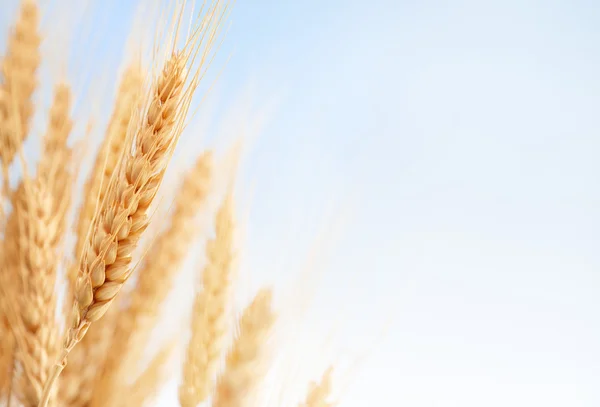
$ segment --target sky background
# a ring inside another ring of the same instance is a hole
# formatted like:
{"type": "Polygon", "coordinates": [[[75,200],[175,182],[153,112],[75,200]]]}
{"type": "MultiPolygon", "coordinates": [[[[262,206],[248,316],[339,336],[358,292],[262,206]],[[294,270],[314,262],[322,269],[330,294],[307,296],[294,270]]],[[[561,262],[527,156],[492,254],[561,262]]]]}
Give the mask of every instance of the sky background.
{"type": "MultiPolygon", "coordinates": [[[[589,407],[600,405],[600,191],[598,187],[600,136],[600,4],[595,1],[406,1],[402,0],[236,1],[222,54],[230,58],[207,104],[216,121],[227,122],[227,113],[236,103],[261,118],[260,130],[249,145],[241,170],[241,205],[248,214],[242,268],[249,281],[245,291],[269,282],[294,292],[296,273],[316,247],[320,247],[320,278],[307,323],[299,329],[303,344],[325,342],[333,335],[331,350],[316,358],[321,362],[343,355],[361,355],[359,366],[344,377],[351,380],[340,392],[340,407],[387,406],[428,407],[562,406],[589,407]],[[328,239],[326,247],[318,244],[323,229],[328,239]]],[[[97,47],[119,48],[132,3],[124,2],[121,17],[109,18],[103,28],[109,33],[97,47]]],[[[159,396],[161,405],[173,405],[175,392],[172,384],[159,396]]]]}

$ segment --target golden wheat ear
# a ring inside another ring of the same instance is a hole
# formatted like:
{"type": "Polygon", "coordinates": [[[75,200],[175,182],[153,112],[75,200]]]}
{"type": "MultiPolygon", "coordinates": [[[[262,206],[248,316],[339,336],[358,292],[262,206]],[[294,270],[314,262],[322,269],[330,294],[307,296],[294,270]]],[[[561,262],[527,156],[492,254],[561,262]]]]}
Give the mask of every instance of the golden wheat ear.
{"type": "MultiPolygon", "coordinates": [[[[153,87],[153,100],[150,108],[135,132],[134,139],[135,147],[124,155],[119,173],[111,181],[106,199],[99,206],[89,232],[84,252],[78,264],[78,278],[75,290],[76,299],[71,328],[67,332],[60,362],[47,384],[45,394],[49,393],[56,379],[66,364],[67,355],[85,335],[90,325],[102,317],[131,273],[132,254],[148,222],[147,211],[159,187],[171,149],[178,137],[176,122],[185,78],[185,61],[175,54],[168,62],[162,74],[153,87]],[[165,89],[170,89],[169,93],[162,96],[165,89]]],[[[45,406],[47,402],[45,397],[41,405],[45,406]]]]}
{"type": "Polygon", "coordinates": [[[56,301],[54,292],[58,259],[57,246],[59,241],[56,237],[58,226],[52,207],[52,191],[42,179],[37,178],[33,180],[25,180],[17,194],[15,210],[19,213],[20,222],[19,229],[19,252],[18,273],[23,285],[18,304],[20,330],[15,330],[17,345],[16,360],[20,369],[16,379],[16,395],[25,406],[36,406],[41,399],[43,385],[49,375],[60,344],[58,328],[55,318],[56,301]]]}
{"type": "Polygon", "coordinates": [[[185,60],[179,55],[175,54],[167,63],[162,74],[153,87],[153,99],[144,118],[135,131],[134,141],[135,145],[131,152],[127,151],[123,158],[122,165],[117,176],[112,179],[106,197],[99,207],[89,233],[84,252],[79,263],[79,274],[76,287],[76,304],[74,323],[67,335],[65,343],[65,353],[69,352],[83,337],[91,324],[102,317],[131,273],[132,254],[140,238],[148,223],[148,211],[162,180],[167,163],[179,133],[181,116],[178,108],[182,102],[183,88],[185,81],[185,60]]]}
{"type": "Polygon", "coordinates": [[[217,212],[215,223],[215,238],[207,243],[206,251],[207,263],[201,275],[202,287],[195,298],[193,307],[191,328],[192,334],[188,345],[186,358],[183,369],[183,378],[179,390],[179,402],[182,407],[193,407],[207,400],[211,395],[217,370],[223,353],[227,327],[226,319],[228,306],[230,299],[231,278],[234,259],[233,243],[234,231],[233,198],[230,192],[217,212]]]}
{"type": "MultiPolygon", "coordinates": [[[[141,96],[144,80],[142,68],[138,63],[132,63],[127,67],[120,82],[112,114],[107,129],[90,174],[84,186],[83,199],[75,227],[76,237],[75,258],[79,259],[85,244],[89,227],[93,220],[96,207],[104,201],[110,181],[117,168],[126,144],[127,132],[134,117],[134,113],[141,105],[141,96]]],[[[87,406],[91,399],[99,377],[101,376],[105,360],[112,341],[116,320],[119,315],[118,307],[111,307],[108,313],[97,323],[92,326],[79,345],[75,347],[60,382],[59,398],[62,405],[77,407],[87,406]]],[[[73,301],[78,268],[76,263],[68,269],[68,301],[73,301]]]]}
{"type": "Polygon", "coordinates": [[[297,407],[332,407],[334,404],[328,401],[331,394],[332,376],[333,369],[329,368],[324,373],[319,382],[312,382],[304,402],[297,407]]]}
{"type": "Polygon", "coordinates": [[[275,320],[275,315],[271,307],[272,292],[268,289],[263,289],[255,296],[253,300],[244,311],[239,321],[238,335],[235,340],[232,347],[227,354],[225,368],[218,379],[213,398],[212,407],[248,407],[252,405],[252,396],[263,378],[264,372],[264,358],[268,339],[275,320]]]}
{"type": "Polygon", "coordinates": [[[7,51],[5,56],[1,62],[0,111],[0,157],[2,164],[5,184],[8,184],[8,169],[19,149],[28,135],[31,118],[34,110],[31,98],[37,86],[37,72],[40,62],[40,48],[41,38],[39,32],[39,8],[34,0],[22,0],[17,20],[8,38],[7,51]]]}
{"type": "Polygon", "coordinates": [[[61,84],[55,88],[55,94],[50,110],[48,130],[44,142],[44,150],[36,176],[32,180],[26,174],[13,196],[13,211],[10,216],[9,239],[8,244],[12,254],[10,270],[21,283],[12,287],[17,288],[18,293],[16,306],[17,314],[16,322],[20,329],[13,332],[17,345],[15,359],[18,368],[15,383],[15,393],[24,405],[36,406],[40,401],[43,385],[52,367],[52,361],[57,357],[59,341],[58,326],[55,319],[56,301],[54,292],[59,259],[59,247],[65,230],[63,205],[58,199],[68,186],[70,179],[68,169],[70,155],[66,151],[66,141],[71,128],[69,116],[70,104],[70,89],[67,85],[61,84]],[[61,162],[60,173],[55,171],[58,162],[61,162]]]}

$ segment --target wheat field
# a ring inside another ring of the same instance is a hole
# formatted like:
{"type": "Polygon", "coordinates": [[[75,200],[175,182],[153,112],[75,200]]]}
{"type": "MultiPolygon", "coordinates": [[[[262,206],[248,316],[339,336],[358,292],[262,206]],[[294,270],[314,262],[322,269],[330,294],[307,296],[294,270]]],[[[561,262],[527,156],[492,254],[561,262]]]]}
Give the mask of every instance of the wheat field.
{"type": "MultiPolygon", "coordinates": [[[[200,233],[210,237],[203,248],[206,260],[197,271],[198,288],[193,301],[177,399],[181,406],[248,407],[257,405],[255,394],[267,368],[269,342],[277,316],[270,288],[260,289],[231,324],[230,317],[237,252],[235,240],[237,225],[235,184],[217,185],[219,167],[214,153],[208,149],[199,154],[167,200],[173,202],[167,218],[155,214],[163,181],[179,139],[185,135],[199,89],[218,49],[230,5],[218,1],[208,3],[187,22],[182,18],[184,5],[177,5],[159,18],[167,29],[153,39],[151,57],[147,62],[132,55],[120,75],[107,126],[99,130],[103,139],[96,151],[90,151],[90,171],[82,174],[81,153],[86,147],[86,137],[74,140],[74,127],[86,127],[88,118],[73,115],[74,91],[68,77],[47,85],[54,90],[48,107],[36,104],[33,96],[40,85],[41,46],[46,34],[40,29],[40,5],[34,0],[22,0],[8,30],[6,52],[0,58],[0,159],[2,167],[0,270],[0,404],[8,406],[41,406],[105,407],[151,405],[180,337],[164,343],[149,362],[142,364],[144,351],[174,279],[200,233]],[[209,210],[208,198],[223,187],[209,230],[202,230],[196,219],[209,210]],[[32,131],[32,119],[36,113],[47,117],[44,134],[32,131]],[[31,159],[23,148],[25,141],[40,144],[40,159],[31,159]],[[81,192],[75,187],[80,177],[83,181],[81,192]],[[63,295],[56,289],[63,285],[63,295]]],[[[326,370],[318,383],[306,384],[305,407],[330,406],[331,370],[326,370]]]]}

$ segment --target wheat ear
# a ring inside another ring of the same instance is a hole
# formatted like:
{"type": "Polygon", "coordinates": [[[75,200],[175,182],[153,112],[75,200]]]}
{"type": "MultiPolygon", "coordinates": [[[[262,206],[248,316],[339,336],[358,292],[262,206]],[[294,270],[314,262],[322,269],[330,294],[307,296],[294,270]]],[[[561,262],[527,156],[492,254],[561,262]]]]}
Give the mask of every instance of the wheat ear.
{"type": "Polygon", "coordinates": [[[160,310],[160,306],[166,297],[171,287],[173,278],[179,270],[198,231],[196,219],[198,213],[204,206],[210,187],[213,163],[212,152],[205,152],[198,158],[194,167],[186,175],[177,193],[170,225],[154,240],[144,259],[135,288],[131,293],[130,304],[119,316],[111,350],[107,357],[106,366],[91,405],[101,405],[106,403],[106,392],[123,383],[123,378],[131,376],[138,360],[160,310]]]}
{"type": "MultiPolygon", "coordinates": [[[[173,149],[179,137],[191,95],[185,88],[187,58],[185,54],[173,54],[166,64],[160,76],[152,88],[149,105],[141,122],[135,130],[131,151],[126,151],[118,171],[111,180],[107,195],[97,210],[89,232],[84,252],[79,262],[79,274],[75,290],[76,298],[72,325],[66,336],[61,357],[46,385],[45,394],[50,392],[55,380],[64,368],[69,352],[85,335],[90,325],[102,317],[131,273],[132,254],[148,222],[148,210],[158,190],[173,149]]],[[[40,405],[46,407],[46,397],[40,405]]]]}
{"type": "Polygon", "coordinates": [[[229,295],[231,283],[232,266],[234,261],[233,242],[234,223],[233,212],[233,200],[230,193],[222,204],[217,214],[215,223],[216,231],[215,238],[207,243],[207,263],[202,273],[202,288],[195,298],[192,314],[191,337],[187,350],[187,355],[183,369],[183,378],[179,390],[179,402],[182,407],[194,407],[208,398],[212,392],[215,376],[222,356],[227,327],[226,318],[226,308],[229,303],[229,295]]]}
{"type": "Polygon", "coordinates": [[[57,220],[52,211],[52,192],[46,183],[39,179],[23,182],[15,203],[20,214],[19,249],[19,273],[24,288],[19,298],[19,307],[21,322],[23,329],[14,333],[23,337],[17,337],[17,343],[25,345],[17,348],[16,357],[24,373],[17,379],[18,395],[25,406],[37,406],[41,398],[43,385],[48,376],[57,353],[59,341],[57,325],[55,319],[55,306],[56,302],[54,292],[58,260],[57,251],[57,220]]]}
{"type": "Polygon", "coordinates": [[[251,401],[251,396],[262,379],[263,373],[263,355],[268,338],[275,319],[271,304],[272,292],[268,289],[262,289],[255,297],[251,303],[244,311],[239,322],[239,333],[232,346],[226,358],[225,368],[216,386],[212,407],[247,407],[251,401]]]}
{"type": "Polygon", "coordinates": [[[0,87],[0,146],[0,157],[6,184],[8,180],[8,167],[12,162],[17,151],[27,136],[29,128],[29,123],[34,110],[31,98],[37,86],[36,74],[40,61],[39,8],[34,0],[22,0],[18,18],[8,38],[7,52],[1,63],[2,77],[3,81],[0,87]]]}
{"type": "Polygon", "coordinates": [[[331,394],[332,368],[328,368],[325,372],[319,382],[313,382],[310,387],[306,397],[305,401],[298,406],[300,407],[332,407],[334,404],[327,401],[331,394]]]}
{"type": "MultiPolygon", "coordinates": [[[[105,136],[95,160],[90,176],[84,186],[84,199],[79,214],[76,227],[77,239],[75,252],[76,258],[80,257],[96,207],[104,201],[112,175],[117,168],[126,143],[128,129],[134,118],[135,110],[140,107],[142,86],[144,78],[140,65],[135,63],[128,66],[122,77],[117,94],[114,109],[105,136]]],[[[67,406],[85,406],[90,402],[94,390],[98,384],[114,331],[116,320],[120,313],[117,307],[111,307],[108,313],[97,323],[93,325],[78,346],[74,348],[60,384],[61,388],[59,395],[62,403],[67,406]]],[[[72,298],[77,275],[77,264],[69,268],[68,279],[72,298]]]]}
{"type": "Polygon", "coordinates": [[[71,100],[70,86],[60,83],[55,88],[53,103],[50,109],[48,129],[44,141],[44,149],[35,181],[25,180],[19,188],[14,204],[19,230],[18,236],[19,270],[24,285],[21,300],[21,310],[25,335],[22,339],[27,347],[19,350],[17,354],[25,375],[21,377],[19,385],[22,394],[28,405],[36,406],[39,401],[43,385],[57,352],[58,338],[57,326],[54,316],[55,308],[54,287],[59,260],[58,248],[65,229],[65,218],[69,200],[71,177],[68,168],[70,160],[70,152],[66,144],[72,125],[69,115],[71,100]],[[26,359],[22,352],[30,352],[26,359]]]}

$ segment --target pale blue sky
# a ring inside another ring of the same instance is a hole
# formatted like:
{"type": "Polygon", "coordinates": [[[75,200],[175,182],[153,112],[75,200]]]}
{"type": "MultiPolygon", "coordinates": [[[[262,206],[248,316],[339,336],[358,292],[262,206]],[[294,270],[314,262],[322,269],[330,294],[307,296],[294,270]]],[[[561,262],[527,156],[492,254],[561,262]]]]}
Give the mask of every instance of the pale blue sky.
{"type": "MultiPolygon", "coordinates": [[[[323,219],[327,221],[331,205],[345,215],[343,233],[335,239],[314,305],[313,337],[326,336],[334,325],[352,348],[357,344],[370,346],[391,319],[386,335],[368,355],[341,400],[340,406],[484,407],[590,407],[600,405],[600,255],[600,190],[598,186],[600,139],[600,28],[600,3],[593,1],[402,1],[237,1],[222,54],[232,56],[215,90],[217,118],[248,86],[257,106],[276,98],[278,102],[243,165],[243,176],[251,196],[246,267],[260,282],[295,278],[273,262],[273,254],[290,253],[283,265],[302,263],[323,219]]],[[[122,22],[111,19],[116,39],[122,22]]],[[[175,394],[167,392],[162,398],[166,406],[175,394]]]]}
{"type": "MultiPolygon", "coordinates": [[[[246,2],[237,6],[231,38],[239,51],[233,72],[246,71],[267,88],[285,87],[286,96],[255,151],[253,172],[257,182],[253,209],[255,229],[271,232],[264,246],[276,246],[281,229],[278,207],[270,202],[309,201],[311,208],[332,189],[355,199],[353,215],[322,285],[318,301],[321,318],[338,319],[340,314],[355,321],[343,332],[367,339],[392,314],[394,320],[383,343],[366,363],[342,405],[465,406],[593,406],[599,404],[600,352],[597,345],[600,334],[598,231],[600,194],[596,187],[600,166],[596,156],[600,148],[597,108],[600,101],[598,29],[600,6],[594,2],[461,1],[445,2],[327,2],[308,2],[246,2]]],[[[257,252],[269,253],[257,243],[257,252]]]]}

